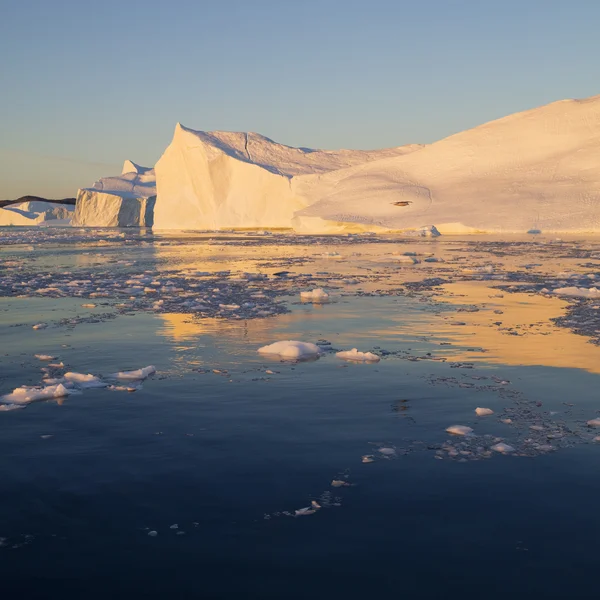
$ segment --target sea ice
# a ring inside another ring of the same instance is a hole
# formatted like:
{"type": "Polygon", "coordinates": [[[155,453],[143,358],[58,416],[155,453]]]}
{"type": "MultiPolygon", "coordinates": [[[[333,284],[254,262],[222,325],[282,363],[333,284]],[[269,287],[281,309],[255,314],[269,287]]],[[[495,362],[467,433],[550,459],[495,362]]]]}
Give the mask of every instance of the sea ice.
{"type": "Polygon", "coordinates": [[[38,330],[47,328],[48,325],[45,323],[40,323],[36,324],[32,327],[34,330],[38,330]]]}
{"type": "Polygon", "coordinates": [[[369,352],[360,352],[354,347],[351,351],[343,351],[336,353],[336,356],[344,360],[355,362],[380,362],[380,357],[373,353],[369,352]]]}
{"type": "Polygon", "coordinates": [[[49,355],[43,354],[36,354],[34,355],[38,360],[45,361],[55,360],[57,357],[49,355]]]}
{"type": "Polygon", "coordinates": [[[67,381],[75,384],[79,387],[84,388],[96,388],[105,387],[108,385],[97,377],[91,374],[85,374],[74,372],[68,372],[62,377],[67,381]]]}
{"type": "Polygon", "coordinates": [[[137,370],[131,371],[118,372],[112,375],[113,378],[124,380],[141,380],[145,379],[156,372],[156,368],[153,366],[148,366],[137,370]]]}
{"type": "Polygon", "coordinates": [[[502,453],[511,453],[515,451],[515,448],[507,444],[500,442],[491,447],[491,450],[502,453]]]}
{"type": "Polygon", "coordinates": [[[553,290],[553,294],[561,295],[578,297],[587,298],[600,298],[600,290],[595,287],[589,288],[577,287],[569,287],[557,288],[553,290]]]}
{"type": "Polygon", "coordinates": [[[446,432],[456,435],[466,436],[472,434],[473,429],[467,426],[458,425],[454,425],[447,428],[446,432]]]}
{"type": "Polygon", "coordinates": [[[597,419],[594,419],[587,421],[587,425],[591,427],[600,427],[600,418],[595,418],[597,419]]]}
{"type": "Polygon", "coordinates": [[[322,350],[316,345],[311,343],[289,340],[291,341],[281,341],[259,348],[257,351],[261,354],[276,356],[286,359],[296,360],[300,359],[321,356],[322,350]]]}
{"type": "Polygon", "coordinates": [[[24,386],[14,389],[12,393],[0,397],[1,401],[8,404],[26,404],[33,401],[64,397],[73,393],[73,390],[69,389],[62,384],[58,384],[44,387],[36,387],[24,386]]]}
{"type": "Polygon", "coordinates": [[[483,408],[479,407],[475,409],[476,414],[479,416],[486,416],[494,414],[494,410],[487,408],[483,408]]]}
{"type": "Polygon", "coordinates": [[[300,293],[301,299],[314,302],[321,302],[327,300],[330,295],[321,288],[317,288],[310,291],[303,291],[300,293]]]}

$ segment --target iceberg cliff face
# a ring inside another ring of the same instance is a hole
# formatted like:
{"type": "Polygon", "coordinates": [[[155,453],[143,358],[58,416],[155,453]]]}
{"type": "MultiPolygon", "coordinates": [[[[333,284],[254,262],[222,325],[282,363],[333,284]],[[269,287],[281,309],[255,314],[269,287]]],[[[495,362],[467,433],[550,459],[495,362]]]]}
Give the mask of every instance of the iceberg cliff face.
{"type": "Polygon", "coordinates": [[[85,188],[78,191],[75,211],[72,221],[72,226],[105,227],[137,227],[152,226],[154,206],[156,199],[156,179],[153,169],[140,166],[126,159],[121,176],[107,177],[99,180],[90,188],[85,188]]]}
{"type": "Polygon", "coordinates": [[[156,203],[154,225],[156,229],[206,229],[266,227],[271,228],[291,228],[295,213],[308,205],[307,199],[294,193],[294,179],[311,174],[321,174],[390,156],[395,156],[418,149],[419,145],[375,151],[356,151],[352,150],[330,151],[314,150],[284,146],[256,133],[206,132],[190,130],[178,124],[172,142],[156,165],[158,199],[156,203]]]}

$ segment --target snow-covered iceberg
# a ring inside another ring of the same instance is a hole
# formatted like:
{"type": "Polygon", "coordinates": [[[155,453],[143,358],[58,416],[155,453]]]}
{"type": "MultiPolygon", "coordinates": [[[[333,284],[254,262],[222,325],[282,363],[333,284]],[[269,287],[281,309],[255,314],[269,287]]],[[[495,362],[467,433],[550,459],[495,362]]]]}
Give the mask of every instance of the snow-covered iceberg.
{"type": "Polygon", "coordinates": [[[39,200],[33,200],[9,205],[0,209],[0,226],[28,226],[51,225],[67,225],[73,214],[74,207],[70,205],[47,202],[39,200]]]}
{"type": "Polygon", "coordinates": [[[156,180],[154,169],[139,166],[131,161],[125,160],[122,175],[103,178],[94,183],[92,187],[78,190],[75,212],[72,221],[72,226],[103,227],[151,227],[153,223],[154,207],[156,200],[156,180]]]}
{"type": "Polygon", "coordinates": [[[341,170],[296,180],[295,192],[307,205],[295,215],[299,219],[310,218],[316,227],[320,218],[325,228],[327,222],[351,220],[358,223],[389,228],[393,230],[416,228],[433,222],[440,233],[485,232],[527,232],[535,222],[543,231],[600,231],[600,116],[600,95],[583,100],[564,100],[496,120],[446,138],[407,155],[388,158],[341,170]]]}
{"type": "Polygon", "coordinates": [[[226,228],[292,228],[295,213],[308,206],[308,198],[295,192],[295,180],[309,176],[318,178],[325,173],[411,152],[422,146],[416,145],[373,151],[346,150],[328,151],[284,146],[256,133],[216,132],[196,131],[177,124],[172,142],[156,164],[157,192],[154,223],[156,229],[207,229],[212,230],[226,228]]]}
{"type": "Polygon", "coordinates": [[[177,125],[173,140],[156,165],[157,197],[154,223],[157,229],[292,228],[301,232],[334,232],[353,229],[370,231],[411,230],[417,235],[435,236],[440,233],[500,232],[527,232],[535,222],[544,232],[588,232],[600,229],[600,95],[583,100],[565,100],[509,116],[457,134],[427,146],[413,145],[375,151],[338,150],[328,151],[287,147],[255,133],[201,132],[177,125]]]}

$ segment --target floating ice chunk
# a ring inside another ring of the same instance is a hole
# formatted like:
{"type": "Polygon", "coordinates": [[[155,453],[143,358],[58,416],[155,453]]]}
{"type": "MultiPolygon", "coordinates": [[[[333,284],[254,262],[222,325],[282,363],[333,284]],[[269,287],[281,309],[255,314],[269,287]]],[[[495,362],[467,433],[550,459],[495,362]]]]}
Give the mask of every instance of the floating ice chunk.
{"type": "Polygon", "coordinates": [[[515,448],[509,445],[502,442],[500,442],[491,447],[491,450],[502,453],[510,453],[515,451],[515,448]]]}
{"type": "Polygon", "coordinates": [[[175,530],[179,529],[179,528],[178,524],[174,524],[170,526],[170,529],[175,530]]]}
{"type": "Polygon", "coordinates": [[[349,487],[350,485],[349,483],[343,480],[337,480],[333,479],[331,483],[331,486],[336,488],[343,487],[349,487]]]}
{"type": "Polygon", "coordinates": [[[85,388],[94,388],[104,387],[108,386],[97,377],[91,374],[85,374],[74,372],[67,372],[62,378],[67,381],[75,384],[80,387],[85,388]]]}
{"type": "Polygon", "coordinates": [[[36,324],[32,327],[34,330],[38,330],[47,328],[48,327],[47,323],[40,323],[36,324]]]}
{"type": "Polygon", "coordinates": [[[150,537],[156,537],[158,534],[158,532],[154,530],[150,531],[149,531],[147,535],[150,537]]]}
{"type": "Polygon", "coordinates": [[[55,360],[57,357],[49,355],[43,354],[36,354],[34,355],[38,360],[45,361],[55,360]]]}
{"type": "Polygon", "coordinates": [[[587,425],[591,427],[600,427],[600,418],[595,418],[597,419],[594,419],[587,421],[587,425]]]}
{"type": "Polygon", "coordinates": [[[374,459],[372,455],[365,455],[363,456],[362,457],[362,463],[370,463],[374,462],[374,459]]]}
{"type": "Polygon", "coordinates": [[[479,416],[486,416],[494,414],[494,410],[487,408],[483,408],[479,407],[475,409],[476,414],[479,416]]]}
{"type": "Polygon", "coordinates": [[[64,397],[73,393],[73,390],[68,389],[62,384],[58,384],[44,387],[34,387],[24,386],[17,388],[10,394],[0,397],[1,401],[8,404],[26,404],[33,401],[64,397]]]}
{"type": "Polygon", "coordinates": [[[329,299],[329,294],[321,288],[317,288],[310,291],[302,291],[300,294],[302,300],[310,301],[315,302],[321,302],[325,301],[329,299]]]}
{"type": "Polygon", "coordinates": [[[593,438],[593,441],[597,443],[600,443],[600,436],[597,436],[593,438]]]}
{"type": "Polygon", "coordinates": [[[294,515],[295,517],[302,516],[310,515],[315,513],[316,511],[317,510],[311,507],[305,507],[300,509],[296,510],[294,515]]]}
{"type": "Polygon", "coordinates": [[[96,306],[96,304],[90,303],[87,303],[80,305],[84,308],[95,308],[96,306]]]}
{"type": "Polygon", "coordinates": [[[21,404],[0,404],[0,412],[12,411],[12,410],[25,408],[25,406],[21,404]]]}
{"type": "Polygon", "coordinates": [[[313,357],[317,357],[321,355],[322,351],[317,345],[311,343],[289,340],[291,341],[280,341],[260,348],[256,351],[261,354],[277,356],[286,359],[294,360],[313,357]]]}
{"type": "Polygon", "coordinates": [[[355,362],[380,362],[380,357],[373,353],[369,352],[360,352],[354,347],[351,351],[343,351],[336,353],[336,356],[344,360],[355,362]]]}
{"type": "Polygon", "coordinates": [[[454,425],[447,428],[446,431],[451,434],[464,436],[471,435],[473,431],[473,429],[467,426],[458,425],[454,425]]]}
{"type": "Polygon", "coordinates": [[[396,451],[394,448],[388,447],[383,447],[378,450],[382,455],[387,456],[391,456],[396,455],[396,451]]]}
{"type": "Polygon", "coordinates": [[[321,508],[321,506],[316,500],[312,500],[311,503],[312,508],[317,510],[321,508]]]}
{"type": "Polygon", "coordinates": [[[595,287],[589,288],[578,287],[572,286],[574,287],[566,287],[554,289],[552,293],[559,295],[571,296],[587,298],[600,298],[600,290],[595,287]]]}
{"type": "Polygon", "coordinates": [[[137,370],[120,372],[114,374],[111,376],[118,379],[127,380],[141,380],[145,379],[152,374],[156,373],[156,368],[153,366],[148,366],[137,370]]]}

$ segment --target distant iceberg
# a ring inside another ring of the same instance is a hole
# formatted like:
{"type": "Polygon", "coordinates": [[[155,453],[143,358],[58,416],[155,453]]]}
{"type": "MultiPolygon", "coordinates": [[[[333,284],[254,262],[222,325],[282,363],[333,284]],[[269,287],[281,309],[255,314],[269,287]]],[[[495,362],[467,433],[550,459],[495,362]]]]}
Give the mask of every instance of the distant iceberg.
{"type": "Polygon", "coordinates": [[[72,226],[89,227],[151,227],[153,223],[154,207],[156,200],[156,180],[154,169],[140,166],[127,159],[124,163],[122,175],[102,178],[89,188],[83,188],[78,191],[75,211],[72,221],[72,226]]]}

